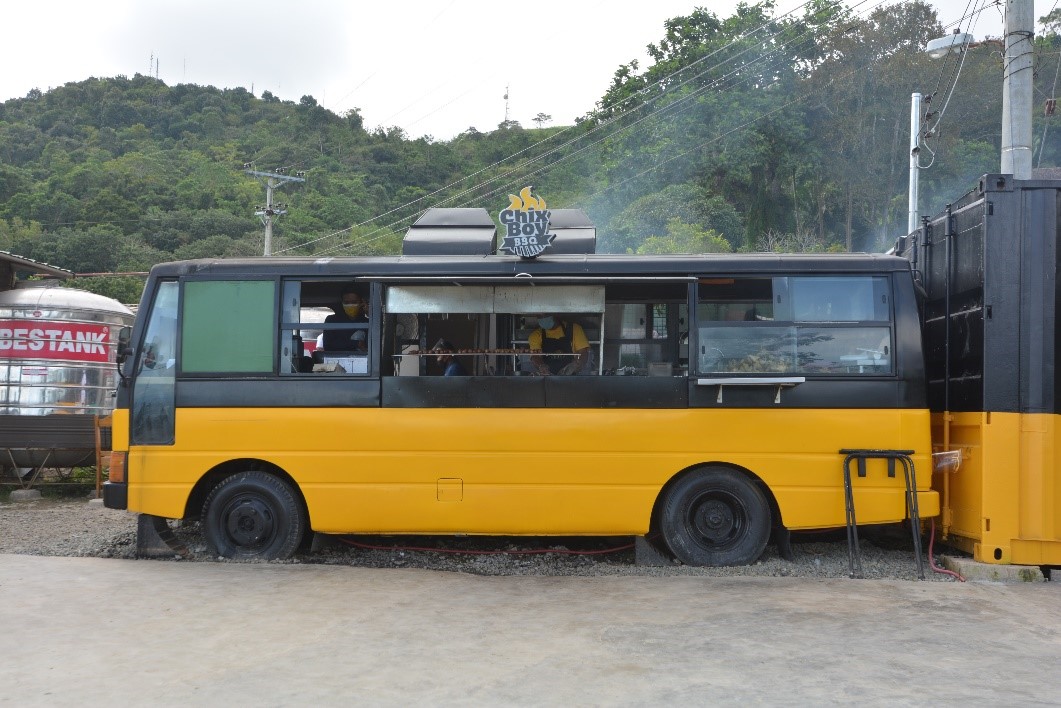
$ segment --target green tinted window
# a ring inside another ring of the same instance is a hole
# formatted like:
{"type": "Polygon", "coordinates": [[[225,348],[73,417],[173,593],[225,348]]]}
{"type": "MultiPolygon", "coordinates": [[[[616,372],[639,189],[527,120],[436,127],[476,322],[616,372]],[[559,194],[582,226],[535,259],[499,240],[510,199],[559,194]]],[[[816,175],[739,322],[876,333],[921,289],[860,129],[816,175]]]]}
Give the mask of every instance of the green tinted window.
{"type": "Polygon", "coordinates": [[[273,281],[204,281],[185,283],[182,319],[181,368],[183,372],[246,372],[267,373],[273,370],[276,325],[274,316],[275,298],[275,285],[273,281]]]}

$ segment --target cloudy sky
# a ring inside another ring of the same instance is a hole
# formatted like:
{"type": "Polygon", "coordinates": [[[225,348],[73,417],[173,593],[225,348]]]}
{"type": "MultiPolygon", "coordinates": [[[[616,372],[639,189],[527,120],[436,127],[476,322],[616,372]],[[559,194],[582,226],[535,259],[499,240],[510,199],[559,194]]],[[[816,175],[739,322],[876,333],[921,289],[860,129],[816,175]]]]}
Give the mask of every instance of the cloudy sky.
{"type": "MultiPolygon", "coordinates": [[[[308,94],[336,113],[359,107],[368,127],[400,126],[413,137],[426,134],[446,140],[471,126],[489,131],[506,117],[506,89],[508,117],[530,127],[537,113],[552,115],[552,124],[568,124],[589,110],[606,89],[618,65],[647,56],[643,47],[662,38],[664,20],[688,13],[699,4],[722,16],[730,15],[737,0],[684,1],[676,0],[540,0],[518,4],[481,0],[395,0],[369,3],[364,0],[305,0],[299,4],[275,0],[100,0],[96,1],[40,0],[4,5],[5,36],[0,44],[0,101],[94,76],[155,74],[168,84],[186,83],[245,88],[260,96],[264,89],[291,101],[308,94]]],[[[936,0],[943,25],[956,22],[969,6],[994,0],[936,0]]],[[[1001,12],[988,6],[973,31],[976,36],[1001,35],[1001,12]]],[[[802,5],[802,0],[777,0],[777,15],[802,5]]],[[[882,0],[846,0],[860,10],[877,6],[882,0]]],[[[1037,7],[1036,18],[1050,8],[1037,7]]]]}

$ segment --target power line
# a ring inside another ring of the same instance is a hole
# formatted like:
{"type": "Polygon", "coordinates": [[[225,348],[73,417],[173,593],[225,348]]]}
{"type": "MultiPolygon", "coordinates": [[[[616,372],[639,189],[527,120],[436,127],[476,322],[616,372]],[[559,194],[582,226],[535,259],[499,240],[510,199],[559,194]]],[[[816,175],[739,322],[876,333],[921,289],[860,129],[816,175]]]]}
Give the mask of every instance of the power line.
{"type": "MultiPolygon", "coordinates": [[[[679,154],[666,159],[647,169],[619,182],[610,185],[592,194],[588,195],[574,205],[578,206],[583,202],[591,200],[611,190],[624,185],[656,170],[672,161],[683,157],[712,143],[717,142],[787,108],[798,103],[802,102],[815,95],[815,91],[801,96],[797,97],[773,109],[739,125],[724,133],[703,142],[679,154]]],[[[873,60],[865,66],[857,68],[832,80],[820,90],[824,90],[839,80],[845,79],[867,68],[877,60],[873,60]]],[[[385,233],[373,239],[369,239],[350,245],[352,247],[365,244],[383,237],[385,233]]],[[[332,251],[324,251],[325,254],[332,251]]]]}
{"type": "MultiPolygon", "coordinates": [[[[640,89],[642,94],[663,85],[665,90],[653,98],[658,99],[696,79],[728,63],[733,62],[754,47],[747,47],[736,55],[727,57],[712,67],[677,84],[668,84],[670,80],[745,40],[750,38],[763,29],[793,14],[810,3],[806,2],[799,6],[748,31],[719,48],[640,89]]],[[[498,166],[579,126],[569,126],[539,142],[474,173],[441,188],[432,193],[406,203],[358,224],[276,252],[285,252],[346,233],[388,215],[424,201],[494,167],[498,166]]],[[[778,54],[803,40],[813,30],[809,29],[794,39],[772,49],[749,64],[742,65],[717,80],[674,102],[653,111],[646,118],[668,110],[706,90],[721,86],[725,79],[747,70],[757,62],[778,54]]],[[[599,130],[605,129],[622,118],[651,104],[645,102],[611,116],[588,131],[547,152],[532,159],[528,165],[543,159],[599,130]]],[[[509,177],[515,170],[490,179],[443,200],[435,205],[442,204],[462,197],[493,182],[509,177]]],[[[402,218],[378,229],[383,230],[421,214],[425,210],[420,210],[416,214],[402,218]]],[[[611,137],[642,122],[643,118],[633,123],[619,128],[605,137],[611,137]]],[[[764,38],[764,43],[782,34],[789,28],[783,27],[776,32],[764,38]]],[[[882,0],[864,12],[870,12],[886,2],[882,0]]],[[[843,6],[837,1],[830,10],[839,10],[843,6]]],[[[869,0],[862,0],[853,7],[864,4],[869,0]]],[[[558,159],[554,165],[569,158],[565,157],[558,159]]],[[[572,154],[582,153],[583,148],[572,154]]],[[[334,248],[321,253],[331,252],[334,248]]],[[[374,235],[378,230],[367,235],[374,235]]]]}
{"type": "MultiPolygon", "coordinates": [[[[929,137],[939,138],[941,134],[941,122],[953,95],[968,53],[969,45],[972,38],[972,33],[980,15],[987,8],[987,0],[980,0],[979,8],[968,14],[968,9],[972,4],[974,0],[968,0],[966,17],[970,20],[965,40],[959,52],[960,58],[943,106],[935,116],[935,121],[931,126],[926,124],[920,131],[918,145],[922,144],[932,157],[928,165],[921,166],[918,157],[918,169],[926,169],[934,164],[937,155],[926,142],[929,137]]],[[[939,86],[937,81],[937,88],[930,97],[937,95],[939,86]]]]}
{"type": "MultiPolygon", "coordinates": [[[[546,167],[524,174],[519,181],[523,182],[543,171],[574,157],[591,147],[632,128],[651,117],[667,111],[672,111],[676,114],[689,107],[688,105],[678,108],[681,104],[710,89],[722,86],[728,78],[747,72],[754,67],[756,63],[763,62],[800,42],[814,30],[809,29],[792,40],[771,50],[749,63],[741,65],[722,77],[670,103],[631,123],[616,129],[602,138],[560,158],[546,167]]],[[[317,255],[331,253],[341,249],[354,247],[377,240],[387,234],[371,238],[374,235],[422,214],[426,210],[421,210],[414,214],[398,219],[367,234],[362,240],[347,244],[340,244],[320,252],[317,255]]],[[[700,59],[675,71],[650,85],[649,88],[657,86],[685,71],[691,67],[748,37],[777,20],[772,20],[732,41],[723,47],[700,59]]],[[[514,174],[515,169],[482,183],[457,194],[442,200],[435,205],[446,204],[492,183],[506,178],[514,174]]],[[[713,67],[677,84],[666,88],[673,91],[729,62],[734,61],[751,48],[747,48],[737,55],[729,57],[713,67]]],[[[642,103],[617,115],[588,131],[587,135],[610,125],[625,116],[650,104],[642,103]]],[[[569,145],[586,135],[579,136],[563,145],[533,159],[527,164],[531,164],[569,145]]],[[[514,182],[510,182],[480,196],[489,197],[510,187],[514,182]]],[[[863,11],[867,14],[884,4],[886,0],[880,2],[863,11]]],[[[766,39],[775,37],[783,33],[787,28],[783,28],[766,39]]],[[[387,212],[392,213],[416,202],[412,202],[387,212]]],[[[354,227],[342,231],[342,233],[375,220],[371,219],[354,227]]],[[[782,64],[784,60],[766,68],[771,69],[782,64]]],[[[655,98],[660,98],[667,95],[666,91],[655,98]]],[[[854,7],[864,4],[868,0],[864,0],[854,7]]],[[[328,236],[339,235],[339,231],[328,236]]]]}

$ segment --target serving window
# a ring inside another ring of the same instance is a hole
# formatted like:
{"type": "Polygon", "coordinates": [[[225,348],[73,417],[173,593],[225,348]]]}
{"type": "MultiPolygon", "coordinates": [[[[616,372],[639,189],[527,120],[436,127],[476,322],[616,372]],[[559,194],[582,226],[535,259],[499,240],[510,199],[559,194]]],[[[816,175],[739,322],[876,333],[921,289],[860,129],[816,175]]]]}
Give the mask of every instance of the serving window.
{"type": "Polygon", "coordinates": [[[729,278],[704,278],[698,284],[697,318],[699,341],[697,363],[700,374],[890,375],[895,372],[889,280],[885,277],[865,276],[799,276],[795,277],[729,278]]]}
{"type": "MultiPolygon", "coordinates": [[[[564,325],[565,332],[578,333],[571,341],[586,342],[590,349],[590,357],[577,373],[589,375],[599,371],[601,317],[604,309],[604,288],[594,285],[528,285],[398,285],[387,288],[385,297],[384,354],[390,362],[390,374],[400,376],[442,375],[455,371],[462,376],[520,376],[534,374],[531,341],[542,317],[552,316],[564,325]],[[456,368],[449,364],[454,358],[459,363],[456,368]]],[[[574,363],[576,356],[572,353],[554,355],[569,356],[574,363]]]]}
{"type": "Polygon", "coordinates": [[[287,280],[282,283],[279,341],[281,374],[344,375],[365,376],[371,373],[371,329],[372,307],[369,285],[352,280],[287,280]]]}
{"type": "Polygon", "coordinates": [[[396,285],[385,289],[384,358],[390,362],[392,376],[434,376],[456,371],[461,376],[531,376],[543,373],[542,358],[545,354],[553,374],[591,376],[686,376],[688,372],[688,283],[622,283],[603,285],[518,284],[514,285],[396,285]],[[551,352],[543,352],[542,318],[551,318],[571,342],[551,343],[551,352]],[[579,356],[579,348],[589,348],[588,356],[579,356]]]}
{"type": "Polygon", "coordinates": [[[604,333],[604,373],[621,376],[685,376],[688,372],[688,318],[687,297],[688,287],[686,283],[651,283],[625,284],[608,285],[604,333]]]}

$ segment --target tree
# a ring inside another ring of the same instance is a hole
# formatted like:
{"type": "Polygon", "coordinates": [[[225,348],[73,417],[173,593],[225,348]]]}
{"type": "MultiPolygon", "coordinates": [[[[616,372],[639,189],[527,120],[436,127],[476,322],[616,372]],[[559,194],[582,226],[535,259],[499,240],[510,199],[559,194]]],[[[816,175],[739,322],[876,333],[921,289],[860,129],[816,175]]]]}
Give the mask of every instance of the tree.
{"type": "Polygon", "coordinates": [[[803,252],[820,253],[830,250],[839,252],[843,249],[838,245],[831,247],[819,239],[814,233],[809,231],[787,232],[768,231],[759,237],[755,245],[755,250],[760,252],[783,253],[799,253],[803,252]]]}
{"type": "Polygon", "coordinates": [[[668,220],[665,235],[648,237],[636,250],[637,255],[662,254],[681,254],[724,253],[732,251],[730,244],[713,231],[704,229],[695,225],[685,223],[676,217],[668,220]]]}
{"type": "Polygon", "coordinates": [[[84,290],[108,297],[128,305],[134,305],[138,303],[144,287],[144,279],[132,276],[120,276],[118,277],[106,277],[72,278],[67,282],[67,286],[84,290]]]}
{"type": "MultiPolygon", "coordinates": [[[[848,11],[833,0],[810,0],[800,15],[773,16],[772,2],[742,3],[728,18],[701,8],[667,21],[644,66],[633,60],[620,66],[600,100],[569,129],[544,131],[552,116],[538,113],[534,131],[508,120],[487,133],[471,128],[452,140],[413,139],[399,128],[366,130],[359,109],[336,115],[309,96],[287,102],[264,90],[259,100],[248,91],[187,84],[171,86],[148,76],[92,78],[0,103],[0,244],[18,253],[82,271],[139,270],[180,255],[230,256],[261,253],[261,228],[253,213],[264,197],[261,183],[242,172],[246,162],[311,171],[313,180],[282,192],[291,212],[277,224],[276,237],[302,253],[398,253],[405,228],[427,207],[496,207],[505,194],[532,183],[554,208],[583,207],[598,226],[598,251],[695,250],[729,248],[877,248],[905,229],[909,95],[914,90],[933,96],[932,111],[950,101],[938,133],[921,150],[933,167],[922,172],[922,212],[931,212],[972,185],[980,174],[997,169],[1001,59],[986,46],[967,53],[952,92],[957,63],[934,63],[919,48],[942,31],[930,6],[921,1],[848,11]]],[[[1037,96],[1055,96],[1054,70],[1061,48],[1061,9],[1043,18],[1046,30],[1035,41],[1042,60],[1035,79],[1037,96]]],[[[1059,118],[1036,111],[1036,160],[1046,167],[1061,161],[1059,118]]]]}
{"type": "Polygon", "coordinates": [[[697,225],[722,237],[733,246],[741,245],[744,230],[739,214],[724,198],[708,193],[700,187],[690,184],[676,184],[636,199],[607,224],[600,250],[610,252],[636,251],[645,239],[665,233],[672,219],[676,218],[687,224],[697,225]]]}

